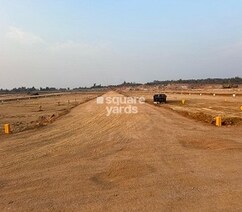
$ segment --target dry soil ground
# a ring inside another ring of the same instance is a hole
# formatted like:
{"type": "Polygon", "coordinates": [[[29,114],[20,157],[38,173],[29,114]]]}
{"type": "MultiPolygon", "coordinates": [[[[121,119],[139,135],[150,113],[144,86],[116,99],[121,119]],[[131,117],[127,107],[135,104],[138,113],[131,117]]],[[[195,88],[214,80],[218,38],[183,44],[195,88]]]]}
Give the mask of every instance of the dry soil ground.
{"type": "MultiPolygon", "coordinates": [[[[242,105],[242,93],[238,93],[236,97],[233,97],[233,92],[229,93],[225,93],[222,95],[222,90],[216,90],[217,95],[213,96],[213,91],[207,91],[208,95],[201,95],[200,97],[200,92],[194,93],[187,91],[186,94],[175,94],[171,92],[159,91],[155,91],[159,93],[166,93],[167,97],[167,104],[163,105],[155,105],[157,106],[171,109],[185,116],[201,121],[214,124],[214,118],[217,116],[222,116],[223,124],[228,126],[231,125],[242,125],[242,111],[240,108],[242,105]],[[185,100],[185,104],[182,104],[182,100],[185,100]]],[[[144,96],[147,102],[153,104],[153,99],[154,91],[127,91],[129,92],[122,92],[123,94],[128,96],[139,97],[144,96]]]]}
{"type": "MultiPolygon", "coordinates": [[[[30,211],[34,210],[41,211],[45,210],[108,211],[228,211],[242,211],[242,131],[240,126],[217,128],[213,126],[192,120],[166,109],[148,104],[138,104],[138,114],[113,114],[106,116],[106,104],[96,104],[95,99],[74,108],[67,114],[48,126],[2,137],[0,143],[0,210],[30,211]]],[[[105,97],[118,96],[115,92],[108,92],[105,97]]]]}
{"type": "Polygon", "coordinates": [[[61,116],[67,114],[71,109],[80,104],[103,94],[103,92],[89,92],[85,93],[65,94],[50,94],[43,96],[38,96],[10,95],[0,96],[0,137],[3,132],[3,125],[8,122],[11,126],[11,131],[14,133],[23,131],[46,125],[52,122],[61,116]],[[12,99],[15,101],[6,101],[12,99]],[[33,98],[35,99],[29,99],[29,97],[33,98]]]}

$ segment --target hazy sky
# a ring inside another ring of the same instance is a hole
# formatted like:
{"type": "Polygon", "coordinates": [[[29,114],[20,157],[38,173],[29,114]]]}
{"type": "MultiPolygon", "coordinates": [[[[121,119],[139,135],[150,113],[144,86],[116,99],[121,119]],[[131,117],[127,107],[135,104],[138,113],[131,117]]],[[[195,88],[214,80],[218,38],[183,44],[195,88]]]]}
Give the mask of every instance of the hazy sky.
{"type": "Polygon", "coordinates": [[[94,83],[109,84],[114,84],[126,81],[144,82],[156,80],[219,77],[227,77],[242,76],[242,0],[236,0],[0,0],[0,87],[5,88],[24,86],[39,86],[71,87],[88,86],[94,83]]]}

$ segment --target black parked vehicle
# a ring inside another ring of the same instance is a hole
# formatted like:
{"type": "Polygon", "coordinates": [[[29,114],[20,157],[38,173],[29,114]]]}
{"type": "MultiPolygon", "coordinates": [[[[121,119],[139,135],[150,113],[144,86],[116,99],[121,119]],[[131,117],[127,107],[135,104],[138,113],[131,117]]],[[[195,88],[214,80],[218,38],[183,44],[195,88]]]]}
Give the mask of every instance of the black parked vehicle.
{"type": "Polygon", "coordinates": [[[168,97],[164,94],[155,94],[153,97],[153,102],[156,103],[166,103],[166,98],[168,97]]]}

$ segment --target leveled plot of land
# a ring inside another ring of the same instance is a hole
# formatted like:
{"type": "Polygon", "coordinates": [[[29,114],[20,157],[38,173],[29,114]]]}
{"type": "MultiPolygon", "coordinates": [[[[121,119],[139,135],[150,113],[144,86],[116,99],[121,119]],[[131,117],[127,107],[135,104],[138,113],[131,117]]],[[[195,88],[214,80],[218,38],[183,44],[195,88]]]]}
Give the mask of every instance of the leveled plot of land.
{"type": "Polygon", "coordinates": [[[233,97],[233,93],[227,93],[223,96],[221,92],[217,91],[220,95],[213,96],[212,94],[208,95],[200,95],[200,93],[194,93],[187,91],[186,94],[175,94],[170,92],[160,91],[130,91],[126,92],[121,92],[125,95],[136,97],[144,96],[149,104],[153,104],[153,95],[158,92],[167,94],[167,104],[159,105],[155,105],[157,106],[171,109],[183,115],[191,118],[209,123],[214,123],[214,119],[217,115],[222,117],[223,125],[242,125],[242,112],[241,108],[242,104],[242,96],[240,95],[233,97]],[[185,100],[185,104],[182,104],[182,100],[185,100]]]}
{"type": "Polygon", "coordinates": [[[74,107],[82,103],[101,95],[103,92],[95,93],[87,93],[65,94],[51,94],[43,96],[34,96],[8,95],[1,99],[0,108],[0,128],[1,130],[0,137],[3,132],[3,124],[9,123],[11,127],[11,131],[14,133],[46,125],[51,123],[59,117],[67,113],[74,107]]]}
{"type": "MultiPolygon", "coordinates": [[[[0,147],[0,211],[7,210],[30,211],[34,210],[101,211],[216,211],[242,211],[242,165],[242,131],[240,126],[218,128],[189,119],[162,107],[155,107],[147,103],[138,105],[138,113],[130,114],[123,113],[107,115],[106,107],[113,105],[97,104],[95,100],[91,100],[72,109],[70,113],[58,119],[52,124],[45,127],[14,134],[1,138],[0,147]]],[[[105,97],[115,97],[120,95],[110,91],[105,97]]]]}

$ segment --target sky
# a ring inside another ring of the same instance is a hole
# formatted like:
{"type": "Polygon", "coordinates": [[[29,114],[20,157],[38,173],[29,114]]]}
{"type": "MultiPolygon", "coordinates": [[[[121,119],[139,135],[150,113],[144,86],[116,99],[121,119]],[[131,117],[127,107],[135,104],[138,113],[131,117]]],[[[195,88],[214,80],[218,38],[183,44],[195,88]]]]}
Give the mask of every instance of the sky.
{"type": "Polygon", "coordinates": [[[121,83],[125,81],[130,82],[144,82],[156,80],[166,80],[226,77],[242,76],[242,0],[119,0],[7,0],[0,0],[0,88],[27,87],[71,87],[90,86],[95,83],[104,85],[121,83]]]}

